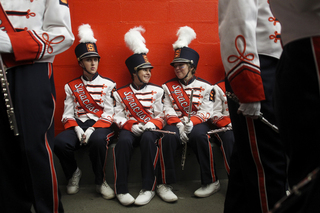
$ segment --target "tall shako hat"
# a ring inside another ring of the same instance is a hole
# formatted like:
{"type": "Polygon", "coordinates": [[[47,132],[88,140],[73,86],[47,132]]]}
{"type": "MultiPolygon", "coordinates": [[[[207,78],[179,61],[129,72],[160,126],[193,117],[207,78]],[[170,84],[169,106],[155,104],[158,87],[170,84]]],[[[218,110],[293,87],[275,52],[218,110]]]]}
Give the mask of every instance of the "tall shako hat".
{"type": "Polygon", "coordinates": [[[145,41],[144,37],[141,34],[141,32],[145,32],[145,30],[143,27],[139,26],[140,27],[135,27],[131,29],[125,34],[124,39],[127,46],[134,54],[127,58],[125,62],[126,65],[131,74],[136,73],[139,69],[146,68],[150,68],[152,69],[153,67],[149,61],[146,54],[150,51],[146,48],[145,41]]]}
{"type": "Polygon", "coordinates": [[[100,60],[100,56],[98,53],[97,47],[95,42],[97,41],[94,37],[93,32],[90,25],[88,24],[84,24],[80,26],[79,25],[78,32],[79,32],[78,35],[80,39],[80,43],[76,46],[75,51],[76,56],[78,61],[79,61],[84,58],[93,57],[98,57],[100,60]]]}
{"type": "Polygon", "coordinates": [[[170,63],[173,67],[173,64],[177,62],[188,63],[192,64],[196,69],[198,62],[199,58],[199,54],[194,50],[188,47],[192,40],[196,38],[196,34],[194,30],[187,26],[183,26],[185,27],[180,27],[178,31],[177,32],[178,39],[173,45],[173,47],[175,51],[174,60],[170,63]]]}

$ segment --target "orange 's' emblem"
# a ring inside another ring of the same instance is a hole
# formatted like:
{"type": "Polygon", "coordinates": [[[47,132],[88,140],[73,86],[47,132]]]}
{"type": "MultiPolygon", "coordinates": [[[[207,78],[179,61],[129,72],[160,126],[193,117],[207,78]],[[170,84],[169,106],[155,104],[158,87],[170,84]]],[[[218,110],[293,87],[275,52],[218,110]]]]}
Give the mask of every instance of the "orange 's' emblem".
{"type": "Polygon", "coordinates": [[[95,48],[93,44],[89,43],[87,44],[86,44],[88,52],[94,52],[95,50],[95,48]]]}

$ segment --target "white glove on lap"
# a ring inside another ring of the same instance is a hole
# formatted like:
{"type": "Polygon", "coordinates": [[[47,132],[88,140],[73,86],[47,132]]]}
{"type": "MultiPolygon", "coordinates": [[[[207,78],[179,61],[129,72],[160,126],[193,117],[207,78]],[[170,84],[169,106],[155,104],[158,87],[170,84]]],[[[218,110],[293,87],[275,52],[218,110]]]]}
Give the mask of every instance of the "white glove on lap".
{"type": "Polygon", "coordinates": [[[140,122],[139,124],[134,124],[131,129],[131,131],[134,135],[138,137],[144,132],[143,126],[140,122]]]}
{"type": "Polygon", "coordinates": [[[84,135],[86,136],[83,137],[84,139],[82,142],[83,145],[87,145],[88,142],[91,135],[95,130],[95,128],[94,127],[90,127],[85,131],[84,135]]]}
{"type": "Polygon", "coordinates": [[[81,145],[81,142],[83,139],[84,132],[82,128],[79,126],[75,126],[74,129],[80,142],[81,145]]]}
{"type": "Polygon", "coordinates": [[[143,127],[143,129],[144,131],[149,130],[156,129],[155,123],[154,125],[152,122],[147,122],[143,127]]]}
{"type": "Polygon", "coordinates": [[[7,33],[2,30],[0,30],[0,52],[3,53],[11,53],[13,52],[11,42],[8,35],[7,34],[7,33]]]}
{"type": "Polygon", "coordinates": [[[260,102],[253,102],[249,103],[240,103],[240,107],[238,109],[238,113],[242,113],[244,116],[253,117],[253,119],[254,119],[258,118],[260,114],[261,104],[260,102]]]}
{"type": "Polygon", "coordinates": [[[192,132],[193,127],[193,123],[191,120],[185,124],[185,132],[186,134],[190,134],[191,130],[192,132]]]}
{"type": "Polygon", "coordinates": [[[185,131],[185,127],[183,123],[181,122],[180,122],[176,124],[176,126],[179,130],[180,136],[180,138],[183,144],[185,144],[189,139],[186,134],[185,131]]]}

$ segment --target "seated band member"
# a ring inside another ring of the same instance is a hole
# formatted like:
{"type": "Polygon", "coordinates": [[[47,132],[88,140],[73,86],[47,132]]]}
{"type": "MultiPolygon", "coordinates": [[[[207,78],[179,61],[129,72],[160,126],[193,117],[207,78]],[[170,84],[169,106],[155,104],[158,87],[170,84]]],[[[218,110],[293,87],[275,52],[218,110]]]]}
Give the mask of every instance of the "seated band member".
{"type": "Polygon", "coordinates": [[[75,52],[79,65],[82,69],[82,75],[66,84],[65,89],[66,97],[64,103],[64,111],[62,119],[65,130],[56,136],[55,141],[55,153],[59,159],[65,175],[68,181],[67,190],[67,194],[76,194],[79,190],[79,183],[81,176],[81,171],[78,167],[74,155],[74,151],[85,147],[89,149],[89,155],[95,177],[96,191],[102,194],[103,198],[107,199],[111,199],[115,196],[114,192],[105,181],[105,168],[108,146],[111,142],[115,132],[110,127],[113,121],[114,109],[114,100],[112,97],[112,92],[116,87],[116,83],[109,79],[101,76],[97,73],[100,58],[90,25],[86,24],[79,27],[80,44],[76,45],[75,52]]]}
{"type": "Polygon", "coordinates": [[[162,137],[162,133],[147,130],[162,129],[163,125],[163,105],[162,101],[163,93],[163,89],[159,86],[149,83],[151,76],[151,70],[153,67],[149,61],[146,54],[148,50],[145,46],[145,41],[141,34],[145,30],[141,27],[135,27],[127,32],[125,36],[125,41],[127,45],[134,53],[125,62],[127,67],[130,72],[132,79],[132,83],[121,88],[114,92],[114,96],[116,103],[114,121],[120,129],[118,141],[114,149],[115,192],[120,203],[125,206],[133,204],[142,205],[148,204],[155,195],[156,179],[156,172],[158,156],[157,140],[162,137]],[[128,183],[129,163],[132,155],[133,147],[139,144],[141,151],[141,161],[142,189],[135,200],[128,190],[128,183]]]}
{"type": "Polygon", "coordinates": [[[206,197],[216,192],[220,189],[220,184],[215,174],[214,167],[214,162],[212,148],[207,133],[210,129],[207,122],[211,117],[214,103],[212,97],[213,89],[211,84],[204,80],[195,76],[195,72],[198,64],[199,56],[196,51],[188,47],[189,43],[197,36],[191,27],[180,27],[178,32],[179,38],[173,45],[175,52],[175,56],[171,64],[174,68],[176,78],[170,80],[163,84],[163,88],[165,92],[164,107],[165,119],[167,124],[163,129],[178,133],[176,135],[166,134],[159,143],[160,152],[161,160],[160,158],[161,172],[158,181],[157,192],[164,201],[170,202],[178,200],[170,189],[169,184],[176,182],[174,163],[174,158],[176,150],[183,144],[187,143],[195,153],[200,164],[201,180],[202,187],[194,192],[195,196],[200,197],[206,197]],[[189,114],[189,112],[190,94],[193,89],[192,110],[189,114]],[[190,113],[190,121],[188,117],[190,113]]]}

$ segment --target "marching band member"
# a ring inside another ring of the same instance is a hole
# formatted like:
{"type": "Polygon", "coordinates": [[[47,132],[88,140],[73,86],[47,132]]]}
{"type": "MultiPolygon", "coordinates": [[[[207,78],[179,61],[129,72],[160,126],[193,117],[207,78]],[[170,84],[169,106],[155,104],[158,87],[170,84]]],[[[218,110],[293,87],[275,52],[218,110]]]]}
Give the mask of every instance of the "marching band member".
{"type": "Polygon", "coordinates": [[[260,120],[261,113],[271,124],[276,124],[273,108],[273,92],[275,76],[275,69],[282,50],[280,42],[280,26],[277,20],[271,13],[268,0],[219,0],[219,31],[222,60],[226,74],[226,90],[235,95],[240,104],[228,98],[229,109],[235,140],[230,166],[230,172],[224,212],[228,213],[243,212],[267,213],[280,198],[285,195],[286,187],[286,158],[283,144],[280,140],[279,134],[260,120]]]}
{"type": "Polygon", "coordinates": [[[187,143],[195,153],[200,164],[201,180],[202,187],[194,192],[195,196],[200,197],[206,197],[216,192],[220,189],[220,184],[215,173],[212,148],[207,133],[210,129],[207,121],[211,118],[213,106],[213,92],[212,85],[206,81],[194,75],[198,64],[199,56],[196,51],[188,47],[189,43],[197,36],[194,30],[187,26],[179,28],[178,33],[178,39],[173,45],[175,52],[175,56],[171,64],[174,68],[176,78],[169,80],[162,86],[165,92],[164,107],[165,119],[167,123],[163,130],[168,130],[176,133],[176,135],[166,135],[159,141],[160,155],[160,176],[158,180],[157,192],[162,199],[167,202],[172,202],[177,200],[177,196],[172,192],[170,184],[175,183],[176,179],[175,175],[174,160],[174,156],[177,149],[183,143],[187,143]],[[189,112],[190,97],[192,89],[194,91],[192,102],[192,112],[189,112]],[[191,115],[189,121],[188,117],[189,113],[191,115]]]}
{"type": "Polygon", "coordinates": [[[74,151],[86,147],[89,149],[89,155],[95,176],[96,191],[101,194],[104,199],[111,199],[115,196],[114,192],[109,186],[105,180],[105,168],[108,146],[114,136],[114,132],[110,126],[113,122],[114,108],[114,100],[112,97],[112,92],[116,87],[116,83],[109,79],[98,74],[98,67],[100,59],[97,48],[91,27],[87,24],[83,24],[79,28],[80,43],[76,46],[75,51],[79,66],[82,68],[82,75],[66,84],[64,88],[66,95],[64,103],[64,110],[62,120],[65,130],[56,136],[55,141],[55,153],[59,159],[64,173],[68,181],[67,190],[67,194],[76,194],[79,190],[79,183],[81,176],[81,171],[78,167],[74,155],[74,151]]]}
{"type": "MultiPolygon", "coordinates": [[[[319,58],[320,54],[320,1],[314,0],[270,0],[271,9],[274,14],[281,24],[282,28],[281,34],[283,50],[276,73],[275,102],[276,116],[279,122],[279,131],[286,146],[286,150],[289,158],[288,175],[288,182],[291,189],[299,186],[306,179],[310,180],[308,174],[320,167],[320,162],[319,125],[318,121],[320,117],[319,111],[320,103],[319,86],[320,88],[319,76],[320,62],[319,58]]],[[[319,189],[320,179],[320,173],[318,172],[316,180],[313,184],[307,184],[310,190],[305,191],[303,186],[304,193],[298,200],[292,199],[296,203],[292,206],[295,212],[316,212],[320,209],[320,205],[319,201],[320,197],[319,189]],[[302,202],[303,198],[305,198],[305,202],[302,202]]]]}
{"type": "Polygon", "coordinates": [[[114,150],[115,191],[117,197],[121,204],[125,206],[133,204],[142,205],[148,204],[155,195],[156,179],[156,172],[158,157],[158,152],[157,141],[163,134],[147,130],[162,129],[163,125],[163,107],[162,100],[163,92],[162,88],[156,85],[149,83],[151,76],[151,70],[153,67],[147,57],[148,50],[145,45],[145,41],[140,32],[146,31],[141,27],[135,27],[127,32],[125,36],[125,41],[127,45],[134,53],[125,62],[127,67],[130,72],[132,79],[132,83],[121,88],[114,92],[114,97],[116,101],[115,114],[114,121],[120,129],[119,138],[114,150]],[[134,145],[140,145],[141,154],[142,189],[135,200],[128,190],[128,184],[127,182],[129,169],[129,165],[134,145]]]}
{"type": "Polygon", "coordinates": [[[7,69],[7,76],[15,114],[19,136],[14,136],[9,126],[7,111],[2,93],[0,99],[0,118],[1,122],[0,133],[0,207],[2,212],[18,213],[23,212],[30,212],[32,204],[35,212],[64,212],[60,199],[56,173],[53,160],[54,125],[53,120],[55,108],[55,88],[53,76],[53,63],[55,56],[65,51],[73,44],[74,38],[72,33],[68,1],[46,0],[29,1],[21,0],[10,1],[6,0],[0,0],[0,52],[7,69]]]}

